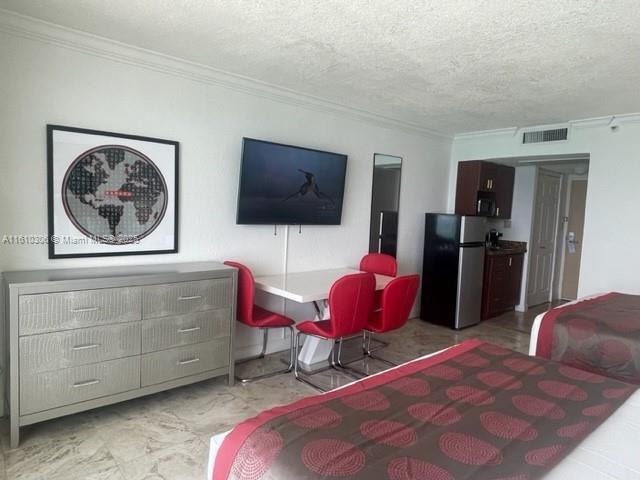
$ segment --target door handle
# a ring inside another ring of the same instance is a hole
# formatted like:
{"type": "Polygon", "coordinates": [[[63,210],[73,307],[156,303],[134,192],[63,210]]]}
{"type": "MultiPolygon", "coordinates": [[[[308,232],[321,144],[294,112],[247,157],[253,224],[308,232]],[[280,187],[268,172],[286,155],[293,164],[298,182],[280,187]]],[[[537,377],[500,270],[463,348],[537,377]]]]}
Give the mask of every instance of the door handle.
{"type": "Polygon", "coordinates": [[[496,212],[496,216],[499,216],[500,214],[500,209],[501,208],[497,207],[496,212]]]}
{"type": "Polygon", "coordinates": [[[195,331],[197,331],[201,329],[202,328],[198,326],[194,326],[194,327],[178,329],[178,333],[185,333],[195,331]]]}
{"type": "Polygon", "coordinates": [[[196,295],[192,296],[180,296],[178,297],[178,301],[184,301],[200,299],[202,298],[202,295],[196,295]]]}
{"type": "Polygon", "coordinates": [[[94,344],[77,345],[73,347],[72,348],[73,351],[78,351],[92,349],[101,346],[101,344],[96,343],[94,344]]]}
{"type": "Polygon", "coordinates": [[[94,380],[89,380],[75,383],[73,384],[73,388],[78,388],[85,387],[101,383],[99,379],[92,379],[94,380]]]}
{"type": "Polygon", "coordinates": [[[101,308],[97,306],[94,307],[77,308],[69,310],[73,313],[81,313],[97,311],[101,308]]]}
{"type": "Polygon", "coordinates": [[[201,361],[199,360],[201,359],[196,357],[191,359],[178,361],[178,365],[184,365],[193,363],[201,361]]]}

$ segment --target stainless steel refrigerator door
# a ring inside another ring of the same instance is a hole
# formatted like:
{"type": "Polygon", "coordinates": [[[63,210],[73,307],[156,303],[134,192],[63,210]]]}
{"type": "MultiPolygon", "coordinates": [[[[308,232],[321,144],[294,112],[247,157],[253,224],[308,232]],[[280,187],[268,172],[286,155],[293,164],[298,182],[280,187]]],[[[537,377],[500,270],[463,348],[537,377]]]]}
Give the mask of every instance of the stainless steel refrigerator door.
{"type": "Polygon", "coordinates": [[[461,216],[460,243],[480,242],[484,242],[487,231],[487,222],[485,217],[461,216]]]}
{"type": "Polygon", "coordinates": [[[481,311],[484,259],[485,249],[482,245],[475,247],[464,247],[460,248],[457,294],[455,329],[462,328],[480,323],[481,317],[481,311]]]}

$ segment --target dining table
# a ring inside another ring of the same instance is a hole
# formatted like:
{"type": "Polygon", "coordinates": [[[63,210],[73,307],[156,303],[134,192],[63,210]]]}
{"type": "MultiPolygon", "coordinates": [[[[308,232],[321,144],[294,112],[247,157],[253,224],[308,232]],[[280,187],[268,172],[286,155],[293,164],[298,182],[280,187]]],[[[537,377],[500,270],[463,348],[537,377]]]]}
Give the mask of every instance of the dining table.
{"type": "MultiPolygon", "coordinates": [[[[346,275],[364,272],[354,268],[338,268],[261,276],[255,277],[255,289],[302,304],[311,303],[315,310],[315,321],[331,318],[328,303],[329,292],[332,286],[336,281],[346,275]]],[[[325,366],[332,347],[332,342],[307,335],[298,357],[299,364],[304,371],[315,371],[325,366]]],[[[376,290],[382,290],[394,277],[376,274],[376,290]]]]}

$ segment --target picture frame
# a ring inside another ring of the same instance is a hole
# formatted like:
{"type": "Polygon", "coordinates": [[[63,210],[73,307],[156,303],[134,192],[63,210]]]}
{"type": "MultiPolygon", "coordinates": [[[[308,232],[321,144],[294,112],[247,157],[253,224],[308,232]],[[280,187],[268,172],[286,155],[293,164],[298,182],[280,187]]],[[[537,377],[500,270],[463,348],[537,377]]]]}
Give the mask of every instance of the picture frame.
{"type": "Polygon", "coordinates": [[[178,253],[179,201],[179,141],[49,124],[47,130],[48,255],[50,259],[160,254],[178,253]]]}

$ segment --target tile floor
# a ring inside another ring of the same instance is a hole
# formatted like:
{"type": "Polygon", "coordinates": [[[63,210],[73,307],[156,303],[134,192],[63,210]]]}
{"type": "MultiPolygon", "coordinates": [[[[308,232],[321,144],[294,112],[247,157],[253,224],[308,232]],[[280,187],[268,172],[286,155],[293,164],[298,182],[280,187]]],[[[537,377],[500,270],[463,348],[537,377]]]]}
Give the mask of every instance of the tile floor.
{"type": "MultiPolygon", "coordinates": [[[[229,429],[242,420],[255,415],[262,410],[316,393],[313,389],[295,380],[292,375],[283,375],[250,384],[228,387],[224,379],[220,378],[23,428],[19,448],[9,449],[7,421],[3,420],[1,440],[0,479],[95,480],[134,480],[151,479],[176,480],[205,478],[209,438],[213,435],[229,429]]],[[[386,337],[392,344],[379,354],[397,363],[421,356],[474,337],[527,353],[530,327],[535,316],[549,307],[544,304],[524,314],[510,313],[458,332],[413,319],[401,330],[386,337]]],[[[317,375],[317,381],[328,386],[337,386],[350,380],[341,376],[327,373],[317,375]]],[[[265,362],[253,362],[240,368],[255,371],[260,368],[279,367],[279,355],[274,355],[265,362]]],[[[373,361],[366,365],[359,365],[372,371],[380,370],[385,365],[373,361]]],[[[351,350],[357,352],[357,341],[351,350]]]]}

